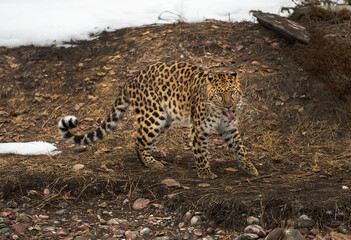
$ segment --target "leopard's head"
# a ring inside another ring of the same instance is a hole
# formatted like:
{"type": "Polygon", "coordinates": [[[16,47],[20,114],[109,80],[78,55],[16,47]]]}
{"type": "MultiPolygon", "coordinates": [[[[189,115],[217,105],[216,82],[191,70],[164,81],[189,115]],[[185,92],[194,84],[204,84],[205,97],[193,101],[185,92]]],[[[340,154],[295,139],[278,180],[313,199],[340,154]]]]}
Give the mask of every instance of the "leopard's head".
{"type": "Polygon", "coordinates": [[[240,83],[239,85],[238,77],[236,72],[230,73],[226,73],[221,72],[213,74],[213,76],[209,75],[208,78],[210,85],[208,95],[209,93],[209,101],[214,104],[221,109],[224,115],[227,115],[230,120],[233,120],[235,117],[234,113],[238,102],[242,97],[243,94],[240,88],[240,83]]]}

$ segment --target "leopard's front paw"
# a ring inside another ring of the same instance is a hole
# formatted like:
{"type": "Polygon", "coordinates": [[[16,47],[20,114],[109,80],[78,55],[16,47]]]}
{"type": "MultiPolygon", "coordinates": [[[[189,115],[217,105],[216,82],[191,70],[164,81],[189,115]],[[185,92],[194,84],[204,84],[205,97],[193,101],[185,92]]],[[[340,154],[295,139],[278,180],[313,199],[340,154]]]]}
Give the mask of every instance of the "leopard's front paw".
{"type": "Polygon", "coordinates": [[[161,162],[154,160],[146,162],[145,161],[144,165],[149,168],[152,169],[156,169],[163,168],[164,166],[161,162]]]}
{"type": "Polygon", "coordinates": [[[245,167],[243,167],[244,171],[250,175],[254,177],[257,177],[259,174],[257,170],[253,164],[251,163],[247,163],[245,167]]]}
{"type": "Polygon", "coordinates": [[[212,173],[210,169],[199,169],[198,172],[198,177],[204,179],[213,179],[217,178],[217,175],[213,173],[212,173]]]}

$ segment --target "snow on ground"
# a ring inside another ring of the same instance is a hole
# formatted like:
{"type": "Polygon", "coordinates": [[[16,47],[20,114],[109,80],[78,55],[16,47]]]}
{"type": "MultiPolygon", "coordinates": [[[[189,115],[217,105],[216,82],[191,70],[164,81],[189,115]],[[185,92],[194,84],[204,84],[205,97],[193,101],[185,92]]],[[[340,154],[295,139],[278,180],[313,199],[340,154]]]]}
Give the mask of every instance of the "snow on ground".
{"type": "Polygon", "coordinates": [[[34,155],[43,154],[54,155],[60,153],[57,149],[54,144],[45,142],[38,141],[38,142],[17,143],[0,143],[0,154],[10,153],[24,155],[34,155]]]}
{"type": "Polygon", "coordinates": [[[29,0],[0,0],[0,46],[12,47],[16,46],[33,44],[39,46],[46,46],[54,44],[60,45],[64,42],[72,40],[78,40],[89,39],[91,34],[100,32],[104,30],[114,30],[127,27],[132,27],[157,23],[169,23],[177,21],[181,19],[187,22],[198,22],[211,18],[224,21],[229,21],[255,20],[249,13],[250,10],[261,10],[265,12],[279,13],[282,6],[294,6],[292,0],[216,0],[130,0],[126,1],[116,0],[29,0]]]}

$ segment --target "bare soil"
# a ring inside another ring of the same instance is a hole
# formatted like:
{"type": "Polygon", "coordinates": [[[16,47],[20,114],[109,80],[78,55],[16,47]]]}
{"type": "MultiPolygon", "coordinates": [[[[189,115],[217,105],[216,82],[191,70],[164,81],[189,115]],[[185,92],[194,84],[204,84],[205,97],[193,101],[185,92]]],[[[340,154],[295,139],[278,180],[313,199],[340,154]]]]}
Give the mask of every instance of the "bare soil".
{"type": "Polygon", "coordinates": [[[60,200],[66,200],[78,205],[82,199],[88,200],[104,194],[112,199],[129,198],[131,202],[139,197],[149,198],[154,203],[162,203],[169,209],[184,212],[189,209],[205,212],[207,216],[226,229],[242,227],[248,214],[259,216],[267,229],[292,224],[300,214],[306,214],[316,220],[318,227],[330,226],[336,214],[342,212],[347,216],[343,224],[351,226],[351,190],[342,188],[351,187],[351,138],[350,123],[344,120],[347,113],[346,103],[334,97],[319,82],[312,79],[285,52],[298,47],[257,24],[247,22],[231,23],[210,20],[202,23],[183,23],[132,28],[102,33],[95,40],[74,42],[75,47],[36,47],[0,48],[0,142],[27,141],[40,141],[56,142],[62,153],[54,156],[38,156],[0,155],[0,199],[10,200],[22,196],[36,196],[38,206],[55,206],[60,200]],[[103,120],[121,87],[130,78],[147,65],[155,61],[187,60],[211,71],[238,71],[246,94],[239,108],[239,127],[250,154],[250,158],[260,172],[260,177],[252,178],[236,167],[236,158],[215,134],[210,140],[211,165],[218,178],[214,180],[202,180],[197,178],[190,145],[188,127],[181,125],[174,126],[160,138],[156,146],[167,154],[158,158],[167,166],[163,171],[146,169],[140,164],[134,149],[135,131],[134,116],[130,111],[114,133],[95,145],[84,148],[69,145],[62,141],[57,130],[58,119],[66,115],[76,115],[81,122],[76,132],[87,132],[103,120]],[[178,188],[170,188],[160,183],[164,178],[174,178],[183,185],[178,188]],[[45,188],[57,193],[54,197],[49,198],[42,193],[45,188]],[[83,164],[84,168],[77,171],[72,169],[75,164],[83,164]],[[327,210],[333,211],[332,216],[326,214],[327,210]],[[176,192],[172,199],[166,196],[176,192]],[[199,183],[209,183],[205,187],[199,183]]]}

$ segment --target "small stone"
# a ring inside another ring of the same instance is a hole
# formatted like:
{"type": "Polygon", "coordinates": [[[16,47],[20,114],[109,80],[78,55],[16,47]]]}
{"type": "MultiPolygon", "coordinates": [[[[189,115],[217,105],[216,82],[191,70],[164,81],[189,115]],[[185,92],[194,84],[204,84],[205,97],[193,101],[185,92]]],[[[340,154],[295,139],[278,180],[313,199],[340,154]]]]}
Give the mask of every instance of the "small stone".
{"type": "Polygon", "coordinates": [[[184,220],[185,222],[189,222],[192,217],[192,213],[193,212],[189,211],[185,213],[187,214],[184,215],[184,220]]]}
{"type": "Polygon", "coordinates": [[[260,237],[256,234],[250,233],[245,233],[243,234],[242,234],[235,238],[237,240],[254,240],[259,238],[260,237]]]}
{"type": "Polygon", "coordinates": [[[203,233],[201,229],[196,228],[196,229],[193,230],[193,233],[196,235],[194,236],[200,237],[204,234],[203,233]]]}
{"type": "Polygon", "coordinates": [[[137,238],[137,233],[134,231],[126,231],[125,233],[125,237],[129,240],[133,240],[137,238]]]}
{"type": "Polygon", "coordinates": [[[20,235],[24,235],[24,233],[27,227],[27,225],[22,223],[19,223],[12,225],[12,227],[16,233],[20,235]]]}
{"type": "Polygon", "coordinates": [[[144,228],[140,231],[140,235],[144,236],[149,234],[151,231],[149,228],[144,228]]]}
{"type": "Polygon", "coordinates": [[[41,214],[40,213],[39,218],[44,219],[48,219],[50,217],[47,215],[43,215],[41,214]]]}
{"type": "Polygon", "coordinates": [[[216,234],[220,235],[224,235],[225,233],[226,232],[222,230],[218,230],[217,229],[216,234]]]}
{"type": "Polygon", "coordinates": [[[106,208],[107,207],[107,203],[105,202],[98,204],[98,207],[106,208]]]}
{"type": "Polygon", "coordinates": [[[284,229],[282,228],[277,228],[275,229],[269,233],[265,239],[266,240],[280,240],[284,232],[284,229]]]}
{"type": "Polygon", "coordinates": [[[202,238],[202,240],[213,240],[213,238],[212,237],[208,235],[208,236],[202,238]]]}
{"type": "Polygon", "coordinates": [[[305,238],[297,231],[293,229],[287,229],[284,233],[282,238],[280,239],[283,240],[305,240],[305,238]]]}
{"type": "Polygon", "coordinates": [[[91,238],[84,236],[77,236],[77,237],[73,239],[75,240],[91,240],[91,238]]]}
{"type": "Polygon", "coordinates": [[[99,220],[100,224],[101,224],[105,225],[107,222],[107,221],[101,218],[99,220]]]}
{"type": "Polygon", "coordinates": [[[9,231],[10,229],[6,227],[5,228],[1,228],[0,231],[1,233],[5,233],[9,231]]]}
{"type": "Polygon", "coordinates": [[[198,224],[201,219],[202,218],[198,215],[196,215],[192,217],[190,221],[190,224],[193,225],[198,224]]]}
{"type": "Polygon", "coordinates": [[[160,183],[164,184],[169,187],[181,187],[181,184],[177,181],[173,179],[165,179],[160,183]]]}
{"type": "Polygon", "coordinates": [[[22,221],[27,223],[32,221],[32,220],[29,215],[24,213],[20,213],[19,216],[19,217],[22,221]]]}
{"type": "Polygon", "coordinates": [[[334,213],[330,210],[328,210],[324,213],[326,213],[326,215],[332,215],[334,213]]]}
{"type": "Polygon", "coordinates": [[[9,208],[14,208],[18,207],[18,203],[14,201],[10,201],[5,205],[9,208]]]}
{"type": "Polygon", "coordinates": [[[138,210],[140,210],[146,207],[150,202],[150,200],[148,199],[143,198],[138,198],[134,203],[133,205],[133,209],[138,210]]]}
{"type": "Polygon", "coordinates": [[[258,235],[260,237],[265,237],[266,235],[265,231],[258,225],[250,225],[248,226],[244,229],[244,233],[252,233],[258,235]]]}
{"type": "Polygon", "coordinates": [[[206,229],[206,233],[209,234],[213,234],[214,230],[212,227],[209,227],[206,229]]]}
{"type": "Polygon", "coordinates": [[[198,187],[207,188],[211,186],[210,184],[206,183],[201,183],[197,185],[198,187]]]}
{"type": "Polygon", "coordinates": [[[349,232],[348,228],[346,226],[342,225],[340,226],[339,226],[337,230],[339,230],[337,231],[343,234],[348,234],[349,232]]]}
{"type": "Polygon", "coordinates": [[[56,214],[61,215],[69,213],[69,210],[67,209],[62,209],[57,211],[56,210],[56,214]]]}
{"type": "Polygon", "coordinates": [[[124,205],[125,205],[129,203],[129,201],[130,200],[126,199],[122,202],[123,204],[124,205]]]}
{"type": "Polygon", "coordinates": [[[44,191],[43,192],[45,196],[51,195],[50,194],[50,189],[44,189],[44,191]]]}
{"type": "Polygon", "coordinates": [[[184,222],[180,222],[178,225],[179,228],[183,228],[185,225],[185,223],[184,222]]]}
{"type": "Polygon", "coordinates": [[[162,236],[154,238],[154,240],[167,240],[171,239],[167,236],[162,236]]]}
{"type": "Polygon", "coordinates": [[[75,169],[77,171],[83,169],[85,166],[82,164],[76,164],[72,167],[74,171],[75,169]]]}
{"type": "Polygon", "coordinates": [[[56,234],[59,236],[63,237],[64,236],[68,236],[69,235],[69,231],[66,229],[59,229],[56,234]]]}
{"type": "MultiPolygon", "coordinates": [[[[55,227],[46,227],[42,230],[46,232],[51,232],[55,230],[55,227]]],[[[37,228],[36,230],[38,230],[37,228]]],[[[39,229],[39,231],[40,231],[40,230],[39,229]]]]}
{"type": "Polygon", "coordinates": [[[314,236],[316,236],[319,232],[319,230],[315,228],[314,228],[310,230],[310,234],[314,236]]]}
{"type": "Polygon", "coordinates": [[[306,215],[301,215],[297,220],[297,224],[299,228],[311,228],[315,225],[315,221],[310,218],[306,215]]]}
{"type": "Polygon", "coordinates": [[[110,219],[107,223],[109,225],[118,225],[122,223],[126,223],[127,221],[126,219],[112,218],[114,219],[110,219]]]}
{"type": "Polygon", "coordinates": [[[250,225],[260,225],[260,221],[257,217],[251,216],[250,215],[247,219],[247,224],[250,225]]]}

